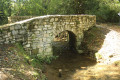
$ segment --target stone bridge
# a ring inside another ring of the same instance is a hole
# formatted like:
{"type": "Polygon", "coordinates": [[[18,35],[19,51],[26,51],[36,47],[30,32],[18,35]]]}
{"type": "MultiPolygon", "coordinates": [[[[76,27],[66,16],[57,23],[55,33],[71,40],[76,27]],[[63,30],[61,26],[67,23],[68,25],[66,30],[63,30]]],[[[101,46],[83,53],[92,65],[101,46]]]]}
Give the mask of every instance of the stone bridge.
{"type": "Polygon", "coordinates": [[[31,19],[24,18],[25,20],[20,19],[21,21],[19,21],[20,16],[19,18],[18,17],[11,18],[14,20],[15,18],[18,18],[19,19],[15,19],[19,22],[17,22],[8,24],[0,26],[0,44],[6,44],[19,42],[23,45],[24,49],[30,53],[31,54],[36,54],[40,56],[49,56],[53,55],[53,52],[52,43],[57,35],[62,32],[67,31],[74,33],[76,40],[76,46],[75,46],[78,52],[79,52],[80,49],[79,48],[80,45],[82,40],[84,31],[85,31],[92,27],[96,25],[96,16],[94,15],[48,15],[46,16],[41,16],[30,18],[31,19]]]}

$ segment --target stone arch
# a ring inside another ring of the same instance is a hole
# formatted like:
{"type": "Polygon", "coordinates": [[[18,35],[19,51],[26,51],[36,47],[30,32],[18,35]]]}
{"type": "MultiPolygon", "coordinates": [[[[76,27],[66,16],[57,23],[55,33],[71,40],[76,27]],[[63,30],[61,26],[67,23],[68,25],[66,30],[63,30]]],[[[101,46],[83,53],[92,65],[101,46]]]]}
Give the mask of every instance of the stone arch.
{"type": "Polygon", "coordinates": [[[68,30],[65,30],[55,35],[53,41],[52,42],[53,54],[59,53],[57,54],[65,53],[66,51],[70,51],[76,53],[76,40],[77,42],[76,38],[77,40],[76,36],[72,31],[68,30]]]}

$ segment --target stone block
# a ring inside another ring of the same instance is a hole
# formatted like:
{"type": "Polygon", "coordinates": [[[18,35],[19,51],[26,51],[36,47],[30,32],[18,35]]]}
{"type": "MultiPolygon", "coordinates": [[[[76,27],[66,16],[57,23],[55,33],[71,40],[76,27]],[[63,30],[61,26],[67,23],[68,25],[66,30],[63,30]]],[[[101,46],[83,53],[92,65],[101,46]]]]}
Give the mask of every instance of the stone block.
{"type": "Polygon", "coordinates": [[[10,26],[10,30],[14,30],[14,26],[10,26]]]}
{"type": "Polygon", "coordinates": [[[70,24],[74,25],[75,23],[74,22],[70,22],[70,24]]]}
{"type": "Polygon", "coordinates": [[[41,32],[39,31],[35,31],[35,34],[39,34],[41,32]]]}
{"type": "Polygon", "coordinates": [[[47,30],[46,26],[45,28],[44,26],[43,30],[47,30]]]}
{"type": "Polygon", "coordinates": [[[51,17],[50,22],[54,22],[54,18],[52,18],[51,17]]]}
{"type": "Polygon", "coordinates": [[[47,47],[50,47],[52,45],[49,43],[43,46],[47,47]]]}
{"type": "Polygon", "coordinates": [[[39,21],[36,21],[35,24],[39,24],[39,21]]]}
{"type": "Polygon", "coordinates": [[[47,38],[43,38],[43,42],[46,42],[47,38]]]}
{"type": "Polygon", "coordinates": [[[82,54],[83,52],[83,50],[77,50],[79,54],[82,54]]]}
{"type": "Polygon", "coordinates": [[[37,47],[37,45],[33,44],[32,47],[32,49],[36,49],[37,47]]]}
{"type": "Polygon", "coordinates": [[[43,47],[44,47],[44,44],[41,43],[40,46],[43,47]]]}
{"type": "Polygon", "coordinates": [[[47,38],[47,42],[50,43],[51,41],[51,39],[49,38],[47,38]]]}
{"type": "Polygon", "coordinates": [[[18,30],[13,30],[12,33],[12,35],[17,35],[18,34],[18,30]]]}
{"type": "Polygon", "coordinates": [[[19,29],[23,27],[19,24],[16,24],[15,27],[15,29],[19,29]]]}
{"type": "Polygon", "coordinates": [[[35,25],[34,28],[36,29],[40,26],[37,25],[35,25]]]}
{"type": "Polygon", "coordinates": [[[50,25],[45,25],[45,27],[50,27],[50,25]]]}
{"type": "Polygon", "coordinates": [[[32,52],[34,54],[38,54],[39,50],[38,47],[37,49],[33,49],[32,52]]]}
{"type": "Polygon", "coordinates": [[[48,20],[50,19],[45,19],[46,22],[50,21],[48,20]]]}
{"type": "Polygon", "coordinates": [[[28,29],[28,26],[24,26],[23,25],[24,29],[28,29]]]}
{"type": "Polygon", "coordinates": [[[48,24],[46,23],[48,22],[43,22],[44,25],[48,24]]]}
{"type": "Polygon", "coordinates": [[[48,30],[47,33],[47,34],[52,33],[52,30],[48,30]]]}
{"type": "Polygon", "coordinates": [[[27,44],[26,47],[30,47],[30,44],[27,44]]]}
{"type": "Polygon", "coordinates": [[[44,37],[49,37],[49,34],[44,34],[44,37]]]}
{"type": "Polygon", "coordinates": [[[40,48],[39,51],[39,53],[43,53],[44,49],[43,51],[43,48],[40,48]]]}
{"type": "Polygon", "coordinates": [[[37,30],[42,31],[42,28],[38,28],[37,30]]]}
{"type": "Polygon", "coordinates": [[[8,37],[12,36],[11,35],[11,32],[8,32],[8,37]]]}
{"type": "Polygon", "coordinates": [[[52,48],[50,47],[49,47],[44,51],[47,52],[52,52],[52,48]]]}
{"type": "Polygon", "coordinates": [[[58,18],[55,18],[55,21],[58,21],[58,18]]]}
{"type": "Polygon", "coordinates": [[[43,25],[39,25],[39,28],[43,28],[44,26],[43,25]]]}
{"type": "Polygon", "coordinates": [[[57,25],[59,23],[57,22],[53,22],[53,25],[57,25]]]}
{"type": "Polygon", "coordinates": [[[27,32],[24,30],[20,30],[19,33],[21,34],[25,34],[27,32]]]}
{"type": "Polygon", "coordinates": [[[4,38],[7,38],[8,36],[9,35],[5,35],[4,38]]]}
{"type": "Polygon", "coordinates": [[[11,43],[15,43],[15,41],[11,41],[11,43]]]}
{"type": "Polygon", "coordinates": [[[10,42],[8,41],[3,42],[6,44],[7,44],[10,42]]]}

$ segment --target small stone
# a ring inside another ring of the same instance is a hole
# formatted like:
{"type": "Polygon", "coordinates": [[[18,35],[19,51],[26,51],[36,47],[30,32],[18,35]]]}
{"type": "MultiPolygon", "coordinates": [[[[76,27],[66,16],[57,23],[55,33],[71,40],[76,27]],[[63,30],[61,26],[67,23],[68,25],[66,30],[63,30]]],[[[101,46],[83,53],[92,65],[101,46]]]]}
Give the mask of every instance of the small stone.
{"type": "Polygon", "coordinates": [[[30,47],[30,44],[27,44],[26,47],[30,47]]]}
{"type": "Polygon", "coordinates": [[[109,58],[112,58],[113,56],[114,55],[110,55],[109,58]]]}
{"type": "Polygon", "coordinates": [[[62,69],[57,70],[59,71],[58,76],[61,77],[62,77],[62,69]]]}
{"type": "Polygon", "coordinates": [[[83,53],[83,50],[78,50],[78,53],[81,53],[79,54],[83,53]]]}

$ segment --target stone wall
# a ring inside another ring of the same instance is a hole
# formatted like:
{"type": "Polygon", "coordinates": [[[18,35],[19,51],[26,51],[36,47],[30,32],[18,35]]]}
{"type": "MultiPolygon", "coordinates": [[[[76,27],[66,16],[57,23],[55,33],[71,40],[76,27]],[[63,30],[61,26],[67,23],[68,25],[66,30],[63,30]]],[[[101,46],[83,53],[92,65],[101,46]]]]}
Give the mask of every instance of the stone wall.
{"type": "Polygon", "coordinates": [[[96,16],[92,15],[49,15],[51,16],[47,15],[49,16],[43,16],[31,18],[29,19],[14,23],[1,26],[0,27],[0,44],[9,43],[13,43],[21,41],[23,44],[25,50],[30,52],[31,53],[35,53],[39,55],[40,56],[52,55],[53,53],[52,44],[53,40],[57,34],[58,34],[63,31],[67,30],[72,32],[76,35],[77,45],[76,47],[79,53],[79,46],[80,46],[83,36],[83,32],[96,25],[96,16]]]}
{"type": "Polygon", "coordinates": [[[31,18],[35,17],[37,16],[10,16],[12,17],[8,17],[8,23],[12,23],[20,21],[31,18]]]}

